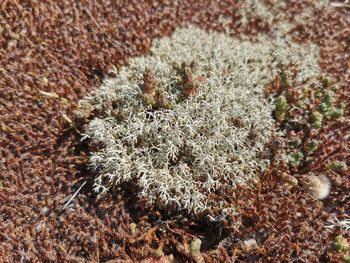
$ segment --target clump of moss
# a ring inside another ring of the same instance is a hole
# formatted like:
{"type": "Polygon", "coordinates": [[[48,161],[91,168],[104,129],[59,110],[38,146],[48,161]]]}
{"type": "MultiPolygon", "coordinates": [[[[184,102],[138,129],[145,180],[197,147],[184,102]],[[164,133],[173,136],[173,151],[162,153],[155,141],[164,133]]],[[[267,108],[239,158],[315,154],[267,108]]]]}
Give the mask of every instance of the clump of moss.
{"type": "Polygon", "coordinates": [[[328,117],[331,119],[335,120],[340,118],[343,117],[344,113],[344,108],[345,108],[344,104],[340,105],[339,107],[335,108],[333,107],[328,113],[328,117]]]}
{"type": "MultiPolygon", "coordinates": [[[[317,152],[320,147],[319,142],[315,138],[324,131],[318,130],[324,126],[328,130],[330,122],[343,121],[338,119],[342,119],[346,107],[344,103],[337,104],[335,97],[328,80],[323,79],[321,84],[318,78],[311,83],[303,83],[299,86],[294,80],[289,82],[283,73],[277,76],[273,83],[269,83],[265,88],[265,92],[270,95],[275,95],[275,118],[281,125],[279,127],[287,133],[286,147],[283,150],[284,159],[294,170],[306,168],[310,164],[315,164],[316,160],[313,155],[317,155],[317,152]],[[317,130],[310,130],[312,128],[317,130]]],[[[339,173],[348,169],[344,162],[335,162],[328,164],[328,168],[339,173]]]]}
{"type": "Polygon", "coordinates": [[[336,237],[334,243],[335,248],[339,251],[344,252],[350,251],[350,245],[348,241],[342,236],[340,235],[336,237]]]}
{"type": "Polygon", "coordinates": [[[344,262],[350,262],[350,245],[346,238],[340,235],[339,235],[335,238],[334,242],[334,246],[342,255],[344,262]]]}
{"type": "Polygon", "coordinates": [[[276,102],[276,106],[275,115],[276,119],[278,122],[282,122],[285,118],[286,113],[288,108],[288,105],[286,97],[282,95],[281,95],[277,98],[276,102]]]}
{"type": "Polygon", "coordinates": [[[320,111],[323,113],[327,113],[333,106],[333,96],[334,96],[333,92],[329,91],[324,95],[324,96],[320,105],[320,111]]]}
{"type": "Polygon", "coordinates": [[[343,161],[334,161],[330,163],[329,162],[328,167],[329,169],[336,172],[342,172],[348,169],[347,164],[343,161]]]}
{"type": "Polygon", "coordinates": [[[321,128],[323,122],[323,118],[324,118],[323,114],[318,111],[314,111],[311,115],[311,118],[310,118],[312,125],[313,128],[317,129],[321,128]]]}
{"type": "Polygon", "coordinates": [[[329,119],[335,120],[341,118],[342,116],[343,118],[345,105],[343,104],[341,104],[337,106],[334,105],[334,94],[332,91],[328,91],[324,96],[321,103],[319,107],[321,112],[329,119]]]}
{"type": "Polygon", "coordinates": [[[304,158],[304,154],[303,153],[298,151],[299,152],[295,152],[290,155],[289,160],[289,164],[294,167],[296,167],[300,166],[304,158]]]}
{"type": "Polygon", "coordinates": [[[306,152],[309,154],[313,154],[317,149],[318,145],[318,141],[316,140],[311,140],[307,143],[306,148],[306,152]]]}

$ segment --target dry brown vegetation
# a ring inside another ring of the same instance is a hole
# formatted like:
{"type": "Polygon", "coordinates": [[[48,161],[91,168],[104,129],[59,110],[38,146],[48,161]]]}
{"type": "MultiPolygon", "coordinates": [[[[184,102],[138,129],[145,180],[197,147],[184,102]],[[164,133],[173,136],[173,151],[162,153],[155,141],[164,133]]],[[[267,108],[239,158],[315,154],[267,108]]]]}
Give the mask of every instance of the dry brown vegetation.
{"type": "MultiPolygon", "coordinates": [[[[172,254],[181,262],[192,258],[181,248],[197,237],[202,240],[202,256],[208,262],[236,261],[241,262],[271,262],[277,260],[283,262],[339,262],[340,255],[332,246],[332,240],[340,231],[326,232],[322,224],[334,213],[341,219],[350,208],[349,192],[350,186],[348,172],[329,174],[335,184],[331,196],[321,204],[298,188],[288,192],[279,179],[276,166],[262,174],[260,187],[239,189],[234,193],[223,193],[212,196],[237,206],[243,215],[236,218],[230,216],[213,221],[207,218],[190,218],[185,215],[174,215],[146,206],[144,200],[136,200],[132,190],[125,186],[125,191],[117,196],[109,195],[97,201],[91,193],[92,176],[86,171],[87,146],[79,142],[80,136],[78,131],[83,123],[74,123],[73,112],[79,99],[88,91],[99,85],[112,65],[123,65],[129,57],[147,53],[152,38],[169,35],[177,26],[193,23],[203,28],[224,31],[224,26],[219,22],[220,15],[227,17],[233,34],[254,36],[259,31],[269,32],[268,26],[259,17],[255,17],[244,27],[237,22],[239,4],[231,0],[219,1],[67,1],[5,0],[0,3],[0,229],[0,262],[81,262],[88,260],[95,262],[131,260],[137,262],[152,257],[172,254]],[[85,179],[89,182],[65,211],[61,212],[63,204],[85,179]],[[241,241],[255,237],[257,248],[245,247],[241,241]],[[131,230],[130,223],[136,223],[136,231],[131,230]]],[[[298,41],[313,41],[322,46],[320,64],[324,72],[333,76],[332,83],[338,84],[337,99],[349,103],[350,76],[350,17],[345,8],[335,8],[313,15],[306,24],[296,26],[294,31],[299,32],[298,41]]],[[[315,136],[324,142],[316,164],[308,169],[320,171],[329,155],[340,157],[349,164],[349,123],[328,122],[315,136]],[[330,133],[339,133],[331,138],[330,133]]],[[[305,6],[312,5],[312,1],[289,1],[288,10],[282,10],[291,20],[305,6]]],[[[296,176],[304,171],[291,171],[296,176]]],[[[278,150],[278,145],[271,145],[274,149],[278,150]]]]}

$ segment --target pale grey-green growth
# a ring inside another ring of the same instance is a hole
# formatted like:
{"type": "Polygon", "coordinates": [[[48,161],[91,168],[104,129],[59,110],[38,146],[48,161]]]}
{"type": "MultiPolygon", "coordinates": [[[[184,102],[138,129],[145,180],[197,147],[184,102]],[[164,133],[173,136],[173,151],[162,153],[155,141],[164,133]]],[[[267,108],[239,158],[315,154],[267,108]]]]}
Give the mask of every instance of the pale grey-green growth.
{"type": "Polygon", "coordinates": [[[111,188],[116,189],[121,183],[132,180],[140,187],[139,196],[163,207],[174,207],[198,213],[209,207],[222,205],[208,202],[208,194],[212,191],[245,183],[267,167],[269,159],[261,154],[270,140],[274,126],[273,114],[274,102],[264,96],[264,86],[280,73],[280,64],[291,66],[299,72],[295,77],[296,83],[303,83],[318,74],[317,58],[318,52],[315,47],[301,46],[285,40],[264,37],[255,43],[231,38],[223,34],[204,31],[193,26],[176,30],[172,37],[154,40],[149,56],[130,59],[129,65],[120,69],[116,78],[106,80],[101,87],[81,102],[81,107],[98,109],[104,113],[91,121],[85,133],[92,141],[101,145],[100,150],[91,154],[90,165],[100,173],[95,182],[95,190],[101,194],[111,188]],[[142,95],[145,90],[145,71],[151,83],[147,83],[147,97],[153,99],[156,93],[163,95],[162,100],[172,107],[154,108],[142,99],[142,95]],[[188,81],[196,82],[185,99],[180,99],[179,91],[185,78],[178,72],[186,72],[188,81]],[[191,71],[187,66],[181,71],[180,65],[194,65],[191,71]]]}
{"type": "MultiPolygon", "coordinates": [[[[272,34],[282,36],[282,38],[285,38],[288,31],[293,28],[293,24],[286,18],[289,15],[288,12],[281,10],[288,10],[289,5],[289,1],[282,1],[284,0],[276,1],[246,0],[242,0],[238,2],[242,7],[237,11],[241,17],[239,22],[243,25],[247,25],[251,18],[257,16],[265,23],[268,25],[270,30],[271,30],[272,34]],[[269,2],[268,4],[265,2],[269,2]]],[[[313,2],[313,4],[306,7],[302,8],[299,13],[294,16],[293,19],[296,23],[300,24],[305,23],[306,19],[313,16],[319,12],[322,12],[322,9],[329,7],[331,1],[327,0],[318,0],[313,2]]]]}
{"type": "Polygon", "coordinates": [[[303,183],[303,187],[314,197],[319,200],[323,200],[323,199],[327,198],[330,193],[331,189],[331,182],[329,178],[324,174],[321,174],[317,176],[312,173],[310,173],[303,177],[304,182],[303,183]]]}

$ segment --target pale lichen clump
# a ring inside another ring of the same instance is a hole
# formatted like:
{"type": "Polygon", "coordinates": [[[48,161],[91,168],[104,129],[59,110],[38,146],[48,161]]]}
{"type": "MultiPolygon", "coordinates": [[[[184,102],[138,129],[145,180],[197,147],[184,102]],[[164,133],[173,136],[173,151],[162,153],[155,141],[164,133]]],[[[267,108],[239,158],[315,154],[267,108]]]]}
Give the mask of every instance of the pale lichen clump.
{"type": "Polygon", "coordinates": [[[280,73],[280,65],[292,65],[301,72],[295,76],[297,82],[303,83],[310,76],[318,76],[317,57],[318,53],[315,48],[303,47],[277,39],[265,38],[255,43],[235,39],[219,33],[208,32],[194,27],[179,29],[170,37],[153,41],[150,56],[131,59],[128,66],[122,67],[117,73],[117,78],[106,80],[101,87],[81,102],[81,108],[97,109],[101,114],[94,118],[85,132],[92,142],[100,145],[100,149],[90,155],[90,165],[100,173],[95,182],[95,191],[102,193],[110,189],[117,189],[123,182],[134,181],[140,189],[139,195],[160,206],[183,209],[197,213],[213,206],[221,206],[208,201],[208,194],[214,191],[226,187],[234,188],[238,184],[242,184],[255,177],[269,165],[269,156],[266,152],[266,144],[270,142],[274,129],[273,100],[265,97],[264,86],[280,73]]]}
{"type": "MultiPolygon", "coordinates": [[[[288,13],[288,1],[274,0],[268,2],[259,0],[241,0],[240,3],[241,7],[239,10],[240,17],[240,22],[244,25],[248,24],[248,21],[253,17],[258,17],[267,24],[271,27],[272,31],[276,31],[276,29],[289,28],[290,24],[286,18],[289,14],[288,13]],[[285,11],[282,10],[287,10],[287,14],[285,11]]],[[[326,8],[331,5],[329,0],[317,0],[311,5],[300,9],[298,14],[292,18],[298,23],[304,23],[306,19],[314,15],[318,12],[322,11],[322,9],[326,8]]]]}
{"type": "Polygon", "coordinates": [[[311,173],[306,176],[303,177],[304,181],[303,180],[303,185],[310,195],[319,200],[323,200],[323,199],[327,198],[330,193],[331,188],[331,184],[330,180],[326,175],[322,174],[321,174],[317,176],[311,173]]]}

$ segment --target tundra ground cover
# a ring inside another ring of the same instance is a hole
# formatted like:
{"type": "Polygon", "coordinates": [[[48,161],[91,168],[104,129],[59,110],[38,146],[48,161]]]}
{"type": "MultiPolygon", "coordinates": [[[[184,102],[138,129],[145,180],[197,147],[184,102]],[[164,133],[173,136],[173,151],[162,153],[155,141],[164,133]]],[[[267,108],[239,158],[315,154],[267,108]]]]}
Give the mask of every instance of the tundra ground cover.
{"type": "MultiPolygon", "coordinates": [[[[171,254],[182,261],[191,259],[188,246],[199,237],[202,241],[201,252],[206,261],[249,260],[269,261],[273,260],[338,261],[344,256],[344,239],[335,236],[349,238],[345,231],[349,207],[347,171],[329,171],[328,175],[332,181],[332,191],[323,202],[316,201],[299,186],[287,194],[276,171],[272,169],[263,174],[260,187],[236,189],[235,194],[228,197],[210,196],[214,200],[231,203],[243,213],[240,218],[217,218],[191,219],[187,217],[162,214],[153,207],[145,208],[141,200],[136,203],[132,191],[114,195],[107,195],[97,201],[91,193],[92,180],[87,184],[63,214],[59,212],[69,196],[91,175],[84,169],[86,161],[86,146],[79,143],[80,136],[77,132],[72,113],[78,102],[87,92],[99,86],[102,78],[107,77],[110,65],[122,65],[132,56],[146,54],[154,37],[167,36],[176,28],[190,22],[204,29],[211,29],[254,41],[258,32],[272,34],[276,20],[287,19],[292,25],[290,34],[301,43],[315,42],[320,48],[321,73],[329,76],[330,88],[334,90],[334,107],[349,101],[349,17],[346,7],[335,7],[329,2],[317,7],[314,1],[287,1],[276,7],[273,1],[263,1],[274,18],[250,12],[245,23],[240,23],[244,4],[228,1],[148,2],[130,1],[126,4],[106,1],[68,1],[39,3],[34,1],[2,1],[0,10],[1,76],[0,82],[1,102],[1,176],[0,193],[1,197],[0,254],[4,262],[25,261],[105,261],[115,259],[140,261],[146,258],[171,254]],[[249,245],[252,238],[256,240],[257,247],[249,245]],[[298,16],[304,9],[309,13],[302,17],[298,16]]],[[[348,122],[326,120],[323,126],[312,135],[321,145],[314,157],[317,162],[292,168],[288,173],[297,178],[299,174],[328,170],[328,161],[348,161],[348,122]]],[[[302,144],[291,150],[304,153],[306,145],[302,144]]],[[[304,143],[304,135],[299,133],[295,135],[304,143]]],[[[346,107],[343,117],[348,118],[346,107]]],[[[255,3],[250,1],[248,7],[255,3]]]]}
{"type": "MultiPolygon", "coordinates": [[[[215,207],[219,209],[220,205],[210,203],[207,193],[225,188],[233,188],[255,178],[269,166],[271,155],[265,148],[271,141],[273,132],[277,137],[279,132],[273,120],[274,99],[265,95],[264,86],[273,81],[273,76],[282,74],[282,65],[291,65],[293,72],[289,69],[284,72],[286,77],[295,74],[296,84],[300,85],[315,80],[320,71],[317,62],[318,50],[315,46],[302,47],[280,38],[262,38],[255,43],[240,40],[213,32],[209,33],[192,26],[176,30],[171,37],[153,41],[149,56],[131,59],[127,65],[116,72],[117,77],[105,80],[102,86],[81,101],[82,112],[89,109],[96,112],[95,117],[89,124],[86,135],[94,144],[101,144],[101,149],[90,156],[90,164],[99,174],[95,181],[95,191],[104,193],[110,188],[118,188],[123,183],[135,181],[140,190],[139,195],[162,207],[192,210],[196,213],[215,207]]],[[[320,86],[315,85],[313,89],[317,90],[320,86]]]]}

